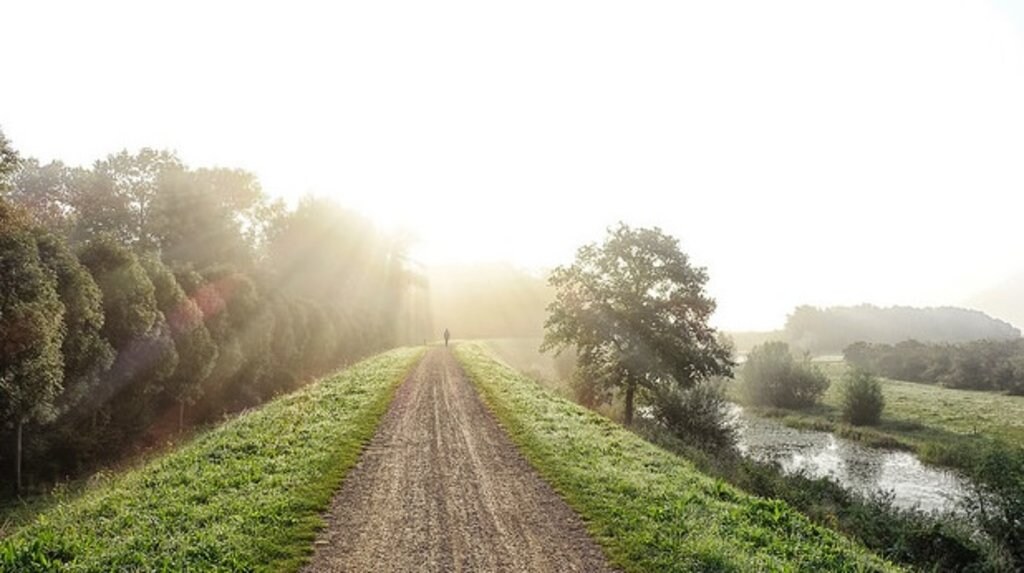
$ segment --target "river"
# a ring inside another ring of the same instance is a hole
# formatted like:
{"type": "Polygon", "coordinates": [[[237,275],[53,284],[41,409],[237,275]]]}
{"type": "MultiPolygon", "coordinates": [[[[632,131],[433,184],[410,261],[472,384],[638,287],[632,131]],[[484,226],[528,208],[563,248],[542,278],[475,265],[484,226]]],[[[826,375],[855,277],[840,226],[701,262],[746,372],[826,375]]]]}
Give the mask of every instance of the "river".
{"type": "Polygon", "coordinates": [[[740,451],[745,455],[761,461],[777,461],[786,472],[804,471],[815,477],[830,477],[845,487],[863,494],[892,491],[895,506],[906,508],[917,507],[926,511],[956,511],[969,485],[965,478],[954,472],[925,465],[911,453],[866,447],[859,443],[837,437],[833,433],[791,428],[776,420],[747,413],[739,406],[734,406],[732,412],[738,422],[740,451]]]}

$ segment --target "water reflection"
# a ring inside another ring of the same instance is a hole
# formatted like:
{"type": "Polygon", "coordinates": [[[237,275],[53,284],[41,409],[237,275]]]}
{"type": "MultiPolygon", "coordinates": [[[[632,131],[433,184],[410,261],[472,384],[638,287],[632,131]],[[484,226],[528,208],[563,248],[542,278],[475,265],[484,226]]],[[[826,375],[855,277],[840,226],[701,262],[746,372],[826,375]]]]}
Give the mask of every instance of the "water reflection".
{"type": "Polygon", "coordinates": [[[802,470],[815,477],[830,477],[846,487],[864,494],[891,491],[896,505],[902,507],[917,506],[924,510],[954,510],[967,485],[963,478],[953,472],[925,466],[911,453],[869,448],[858,443],[837,437],[830,433],[790,428],[777,421],[748,414],[736,405],[734,412],[740,429],[739,449],[747,456],[764,461],[777,461],[787,473],[802,470]]]}

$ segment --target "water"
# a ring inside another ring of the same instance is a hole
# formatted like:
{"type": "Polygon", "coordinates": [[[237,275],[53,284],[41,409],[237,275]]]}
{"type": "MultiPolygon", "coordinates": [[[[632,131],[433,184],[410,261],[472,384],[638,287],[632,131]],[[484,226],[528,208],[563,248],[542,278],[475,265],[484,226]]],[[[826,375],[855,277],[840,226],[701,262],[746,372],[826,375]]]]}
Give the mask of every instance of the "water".
{"type": "Polygon", "coordinates": [[[958,502],[965,494],[969,482],[954,472],[923,465],[912,453],[872,448],[823,432],[791,428],[776,420],[756,416],[745,412],[738,406],[733,406],[739,429],[739,447],[743,454],[758,460],[779,462],[785,472],[803,470],[813,477],[830,477],[845,487],[863,494],[891,491],[895,505],[906,508],[917,507],[926,511],[957,510],[958,502]]]}

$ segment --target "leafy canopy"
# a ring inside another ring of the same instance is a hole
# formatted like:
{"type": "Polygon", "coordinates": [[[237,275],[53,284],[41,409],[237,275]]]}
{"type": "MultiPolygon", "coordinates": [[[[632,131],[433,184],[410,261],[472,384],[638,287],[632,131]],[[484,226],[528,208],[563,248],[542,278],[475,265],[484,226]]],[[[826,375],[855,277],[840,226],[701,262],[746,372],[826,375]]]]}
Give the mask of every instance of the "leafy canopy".
{"type": "Polygon", "coordinates": [[[689,388],[709,377],[730,374],[732,366],[729,347],[719,340],[708,321],[716,304],[704,291],[708,277],[705,269],[691,265],[688,257],[679,248],[678,240],[655,228],[633,228],[621,223],[609,231],[603,244],[590,244],[580,248],[572,265],[555,269],[549,279],[556,292],[545,327],[543,350],[576,347],[582,378],[610,390],[624,390],[626,394],[626,423],[632,422],[634,392],[639,389],[650,399],[670,388],[689,388]]]}

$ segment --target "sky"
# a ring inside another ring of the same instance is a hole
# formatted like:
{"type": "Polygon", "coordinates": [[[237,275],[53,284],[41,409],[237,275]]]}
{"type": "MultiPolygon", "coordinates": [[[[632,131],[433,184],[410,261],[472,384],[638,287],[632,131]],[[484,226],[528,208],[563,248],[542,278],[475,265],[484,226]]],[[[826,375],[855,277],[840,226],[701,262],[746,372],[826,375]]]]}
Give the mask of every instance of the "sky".
{"type": "Polygon", "coordinates": [[[796,304],[959,305],[1024,271],[1021,198],[1024,187],[1024,3],[1011,0],[618,2],[599,1],[435,2],[198,2],[4,0],[0,44],[7,55],[0,81],[0,126],[22,155],[86,165],[110,152],[146,146],[173,149],[191,166],[237,166],[258,174],[267,193],[293,201],[305,194],[328,195],[392,228],[410,230],[419,240],[415,254],[426,264],[504,260],[534,270],[569,262],[578,245],[598,240],[614,222],[661,226],[710,275],[709,293],[719,301],[715,324],[731,330],[776,329],[796,304]]]}

